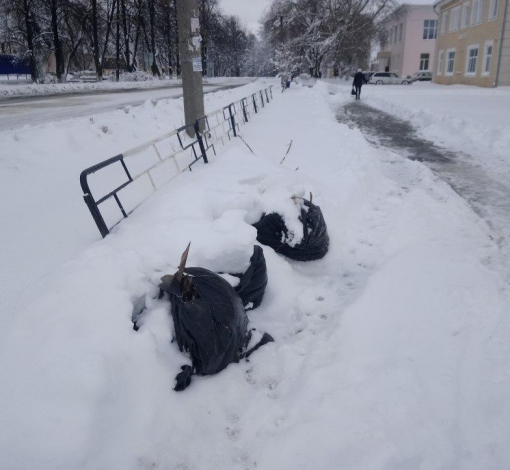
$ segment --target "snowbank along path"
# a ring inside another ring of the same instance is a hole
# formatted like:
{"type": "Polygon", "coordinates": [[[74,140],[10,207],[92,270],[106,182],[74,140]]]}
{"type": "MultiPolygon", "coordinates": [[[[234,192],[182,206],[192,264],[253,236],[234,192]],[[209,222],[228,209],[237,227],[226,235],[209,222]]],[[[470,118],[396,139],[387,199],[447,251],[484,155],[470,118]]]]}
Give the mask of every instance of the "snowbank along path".
{"type": "MultiPolygon", "coordinates": [[[[68,215],[82,229],[66,232],[66,238],[84,232],[63,251],[75,258],[24,290],[23,297],[5,312],[0,345],[0,467],[12,469],[236,469],[374,469],[502,469],[510,457],[506,439],[510,429],[508,286],[501,271],[490,260],[500,255],[487,226],[456,193],[421,164],[369,145],[359,130],[337,123],[334,113],[344,98],[330,95],[325,84],[312,89],[299,88],[276,94],[270,108],[245,127],[243,137],[255,153],[236,140],[208,165],[183,175],[148,200],[106,238],[83,250],[95,229],[88,217],[68,215]],[[175,270],[184,247],[191,241],[189,264],[217,270],[246,264],[257,234],[250,224],[271,208],[283,211],[288,197],[311,193],[325,215],[331,240],[330,251],[324,259],[309,263],[290,262],[264,246],[270,283],[261,307],[249,313],[250,324],[270,333],[276,340],[255,353],[248,362],[235,363],[216,376],[196,378],[184,393],[172,392],[173,380],[184,360],[171,339],[172,326],[167,303],[156,298],[160,276],[175,270]],[[142,298],[146,308],[139,332],[132,331],[131,314],[142,298]],[[280,163],[292,140],[292,147],[284,162],[280,163]]],[[[80,121],[76,125],[98,149],[101,129],[80,121]]],[[[118,113],[106,125],[125,146],[132,137],[114,122],[122,116],[118,113]]],[[[158,127],[159,107],[144,109],[145,117],[158,127]]],[[[34,170],[24,159],[17,171],[21,178],[34,170]]],[[[34,236],[47,240],[30,219],[25,219],[34,236]]],[[[80,137],[68,128],[64,144],[80,137]]],[[[74,151],[69,159],[79,159],[83,153],[74,151]]],[[[71,188],[58,188],[71,195],[71,188]]]]}
{"type": "Polygon", "coordinates": [[[491,233],[501,249],[501,264],[510,265],[510,241],[508,232],[510,225],[510,162],[506,160],[506,165],[500,165],[499,172],[489,171],[478,161],[485,158],[485,152],[481,159],[479,154],[473,157],[461,151],[455,151],[439,146],[432,140],[419,136],[417,130],[406,120],[399,118],[360,102],[351,102],[339,110],[338,119],[361,129],[367,139],[375,145],[389,148],[405,157],[423,162],[438,176],[449,184],[487,223],[491,229],[491,233]]]}

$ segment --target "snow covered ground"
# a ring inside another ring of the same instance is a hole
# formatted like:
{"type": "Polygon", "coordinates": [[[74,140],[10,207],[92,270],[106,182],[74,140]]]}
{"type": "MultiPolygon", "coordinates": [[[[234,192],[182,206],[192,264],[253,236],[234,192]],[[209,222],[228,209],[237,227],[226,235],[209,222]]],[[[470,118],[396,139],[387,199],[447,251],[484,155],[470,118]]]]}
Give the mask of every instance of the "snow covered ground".
{"type": "MultiPolygon", "coordinates": [[[[68,94],[61,93],[35,96],[0,99],[0,131],[19,128],[28,125],[33,125],[62,120],[85,116],[91,116],[106,112],[110,112],[128,106],[137,106],[148,100],[158,100],[170,98],[177,98],[182,96],[182,84],[176,81],[169,82],[165,81],[163,86],[153,87],[107,89],[94,92],[87,91],[68,94]]],[[[205,93],[244,85],[253,81],[253,78],[233,79],[227,78],[222,80],[216,79],[203,85],[205,93]]]]}
{"type": "MultiPolygon", "coordinates": [[[[454,189],[462,195],[492,228],[499,245],[505,253],[506,263],[510,265],[510,234],[508,229],[510,224],[510,152],[510,87],[500,87],[496,89],[462,86],[445,86],[416,82],[411,87],[397,86],[364,86],[362,104],[377,108],[414,126],[418,136],[445,150],[444,153],[450,161],[448,165],[442,163],[429,165],[437,175],[449,181],[454,189]]],[[[350,83],[331,81],[331,90],[336,93],[349,94],[350,83]]],[[[401,130],[396,126],[394,131],[397,135],[401,130]]]]}
{"type": "MultiPolygon", "coordinates": [[[[504,469],[510,457],[507,440],[510,430],[510,337],[508,267],[503,266],[489,227],[461,197],[423,165],[369,144],[360,131],[336,122],[336,111],[350,96],[321,83],[313,88],[293,88],[280,95],[242,131],[254,155],[242,141],[234,141],[210,162],[182,175],[145,202],[102,241],[79,195],[78,174],[83,168],[159,134],[180,119],[183,104],[179,99],[101,115],[92,121],[79,119],[0,134],[2,152],[0,163],[2,209],[2,327],[0,347],[0,468],[19,469],[265,469],[361,469],[365,470],[504,469]],[[232,365],[216,376],[195,379],[186,392],[173,392],[173,379],[186,360],[171,339],[172,326],[167,303],[156,298],[160,276],[174,272],[184,248],[191,241],[190,264],[222,270],[222,263],[249,253],[257,235],[251,226],[269,206],[277,207],[291,196],[311,193],[324,212],[331,240],[330,253],[319,262],[291,262],[264,246],[270,282],[262,306],[248,314],[252,325],[270,333],[276,341],[260,349],[248,361],[232,365]],[[147,308],[140,331],[132,330],[131,314],[142,298],[147,308]]],[[[259,83],[207,96],[207,108],[214,109],[263,86],[259,83]]]]}
{"type": "MultiPolygon", "coordinates": [[[[172,79],[153,79],[153,80],[130,82],[116,82],[107,80],[100,82],[93,82],[89,83],[83,82],[43,84],[23,83],[19,83],[12,81],[0,81],[0,98],[27,96],[45,96],[59,94],[66,94],[89,93],[95,91],[123,91],[128,90],[158,88],[170,85],[181,84],[182,80],[172,79]]],[[[203,83],[210,84],[216,84],[225,81],[225,78],[213,78],[205,79],[203,83]]],[[[246,78],[232,78],[227,78],[230,80],[246,81],[246,78]]]]}
{"type": "MultiPolygon", "coordinates": [[[[424,137],[428,138],[451,149],[457,150],[474,157],[476,163],[483,166],[496,174],[500,173],[502,165],[510,169],[510,158],[508,149],[510,149],[510,87],[486,88],[459,85],[451,86],[444,86],[426,82],[416,82],[410,87],[393,86],[379,87],[370,85],[363,87],[362,94],[368,104],[410,121],[424,137]]],[[[510,173],[503,176],[508,180],[510,173]]]]}

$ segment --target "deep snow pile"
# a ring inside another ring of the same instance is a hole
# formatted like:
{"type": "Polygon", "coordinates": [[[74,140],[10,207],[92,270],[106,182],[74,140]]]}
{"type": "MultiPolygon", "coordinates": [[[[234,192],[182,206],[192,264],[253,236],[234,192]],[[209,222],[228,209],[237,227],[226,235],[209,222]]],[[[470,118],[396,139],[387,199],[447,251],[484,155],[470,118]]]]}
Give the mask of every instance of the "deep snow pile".
{"type": "MultiPolygon", "coordinates": [[[[275,101],[243,130],[254,156],[242,142],[234,141],[210,164],[184,174],[148,200],[104,240],[100,240],[50,275],[29,285],[18,302],[2,312],[3,324],[0,345],[0,467],[12,469],[243,469],[492,469],[504,468],[509,459],[510,406],[508,287],[493,261],[499,254],[486,226],[455,193],[422,165],[370,147],[358,130],[336,123],[333,110],[341,98],[328,96],[327,88],[319,84],[314,89],[302,88],[275,95],[275,101]],[[171,340],[172,325],[166,301],[156,299],[160,275],[175,271],[184,247],[192,241],[189,264],[219,271],[234,260],[247,262],[256,238],[255,223],[270,202],[312,193],[327,221],[331,248],[324,259],[308,263],[289,261],[264,246],[269,282],[261,307],[249,313],[250,325],[270,332],[276,341],[257,351],[249,361],[231,365],[217,376],[199,377],[180,395],[171,389],[184,357],[171,340]],[[141,304],[145,305],[144,322],[136,333],[130,319],[141,304]],[[284,163],[280,164],[292,139],[293,145],[284,163]]],[[[31,225],[33,243],[46,241],[43,233],[31,225]]],[[[35,171],[33,162],[23,161],[19,175],[35,171]]],[[[142,111],[146,119],[162,111],[148,108],[142,111]]],[[[119,123],[113,134],[129,140],[119,123]]],[[[97,127],[85,128],[84,134],[93,135],[97,127]]]]}
{"type": "MultiPolygon", "coordinates": [[[[0,258],[8,269],[0,270],[0,307],[11,299],[15,299],[37,279],[57,268],[80,250],[99,238],[99,234],[83,201],[79,180],[80,172],[86,168],[168,132],[182,125],[183,115],[182,99],[164,99],[157,101],[148,100],[141,106],[128,106],[121,110],[59,122],[51,122],[51,110],[48,111],[48,123],[40,126],[29,126],[0,133],[0,199],[5,202],[0,205],[0,220],[4,221],[0,233],[0,258]]],[[[205,95],[206,112],[210,112],[267,86],[263,81],[237,88],[205,95]]]]}

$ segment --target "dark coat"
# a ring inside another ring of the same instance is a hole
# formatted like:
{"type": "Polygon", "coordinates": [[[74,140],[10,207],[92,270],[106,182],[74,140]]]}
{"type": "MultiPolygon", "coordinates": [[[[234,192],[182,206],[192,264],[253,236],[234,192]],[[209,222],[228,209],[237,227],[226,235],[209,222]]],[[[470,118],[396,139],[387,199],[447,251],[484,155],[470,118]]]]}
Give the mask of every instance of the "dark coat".
{"type": "Polygon", "coordinates": [[[357,87],[361,87],[364,83],[366,84],[367,82],[363,73],[361,72],[357,72],[354,77],[353,84],[353,86],[357,87]]]}

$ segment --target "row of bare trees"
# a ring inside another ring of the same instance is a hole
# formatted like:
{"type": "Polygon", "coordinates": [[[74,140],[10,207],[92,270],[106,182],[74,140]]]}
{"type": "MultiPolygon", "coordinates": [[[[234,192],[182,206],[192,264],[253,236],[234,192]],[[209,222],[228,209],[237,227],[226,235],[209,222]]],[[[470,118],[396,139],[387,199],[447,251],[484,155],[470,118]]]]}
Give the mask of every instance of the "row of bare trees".
{"type": "Polygon", "coordinates": [[[306,72],[316,77],[321,76],[321,70],[326,63],[334,69],[336,75],[347,73],[368,60],[372,40],[377,36],[379,20],[391,12],[395,6],[395,0],[274,0],[262,19],[263,27],[263,39],[271,45],[274,52],[271,60],[276,70],[291,73],[306,72]]]}
{"type": "MultiPolygon", "coordinates": [[[[43,82],[48,68],[55,73],[57,81],[63,82],[70,71],[95,70],[98,80],[102,79],[104,70],[131,71],[140,70],[149,71],[154,75],[178,75],[180,71],[179,63],[176,0],[0,0],[0,42],[7,43],[22,56],[29,58],[32,78],[34,82],[43,82]]],[[[247,31],[238,18],[223,14],[219,8],[217,0],[199,0],[204,74],[228,76],[257,75],[256,57],[259,44],[255,37],[247,31]]]]}

